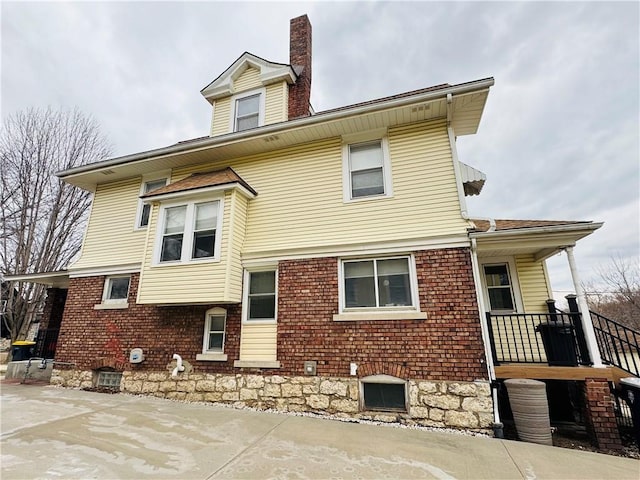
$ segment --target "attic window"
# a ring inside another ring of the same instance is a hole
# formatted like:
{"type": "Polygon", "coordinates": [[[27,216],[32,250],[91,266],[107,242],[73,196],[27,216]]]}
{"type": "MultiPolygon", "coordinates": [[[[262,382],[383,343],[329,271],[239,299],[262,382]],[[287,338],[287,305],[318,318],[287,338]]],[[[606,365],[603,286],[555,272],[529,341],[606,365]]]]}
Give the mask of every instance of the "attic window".
{"type": "Polygon", "coordinates": [[[230,129],[234,132],[238,132],[256,128],[264,124],[265,106],[265,88],[243,92],[232,97],[232,107],[230,129]]]}
{"type": "Polygon", "coordinates": [[[241,131],[258,127],[259,125],[260,101],[260,94],[256,94],[251,96],[236,100],[236,108],[235,131],[241,131]]]}

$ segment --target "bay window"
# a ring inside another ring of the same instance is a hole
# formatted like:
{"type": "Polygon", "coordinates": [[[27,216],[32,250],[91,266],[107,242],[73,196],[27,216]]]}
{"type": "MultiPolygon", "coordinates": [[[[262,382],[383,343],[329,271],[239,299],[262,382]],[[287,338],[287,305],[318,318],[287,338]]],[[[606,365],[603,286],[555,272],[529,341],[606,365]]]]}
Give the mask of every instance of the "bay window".
{"type": "Polygon", "coordinates": [[[215,259],[219,253],[219,239],[217,234],[221,227],[221,200],[162,207],[161,218],[159,237],[159,251],[157,259],[158,263],[169,262],[183,262],[204,259],[215,259]]]}

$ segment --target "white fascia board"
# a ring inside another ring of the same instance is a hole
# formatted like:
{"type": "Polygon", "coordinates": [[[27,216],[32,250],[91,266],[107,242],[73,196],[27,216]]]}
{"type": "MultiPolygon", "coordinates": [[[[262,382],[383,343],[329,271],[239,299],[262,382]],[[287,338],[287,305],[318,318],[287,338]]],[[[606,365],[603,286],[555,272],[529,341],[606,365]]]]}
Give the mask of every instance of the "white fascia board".
{"type": "Polygon", "coordinates": [[[69,277],[74,278],[104,276],[138,273],[141,271],[141,263],[133,264],[99,267],[90,267],[73,270],[69,272],[69,277]]]}
{"type": "Polygon", "coordinates": [[[478,239],[479,241],[484,240],[495,239],[506,240],[510,238],[519,239],[522,237],[531,236],[557,234],[569,233],[578,234],[583,234],[578,238],[581,238],[592,233],[603,225],[603,223],[583,223],[579,224],[559,225],[554,226],[536,227],[531,227],[518,229],[502,230],[490,232],[470,232],[468,237],[478,239]]]}
{"type": "Polygon", "coordinates": [[[285,80],[289,84],[294,83],[297,77],[295,73],[290,65],[280,64],[269,62],[253,55],[246,51],[242,56],[235,61],[224,73],[201,91],[201,94],[210,102],[216,99],[235,93],[233,85],[236,79],[248,68],[257,68],[260,72],[260,79],[263,86],[280,80],[285,80]]]}
{"type": "Polygon", "coordinates": [[[69,272],[65,270],[54,272],[47,272],[16,275],[7,275],[3,277],[3,282],[15,281],[20,282],[26,282],[46,285],[55,287],[68,286],[68,280],[70,276],[69,272]]]}
{"type": "Polygon", "coordinates": [[[56,176],[64,180],[70,179],[75,175],[102,170],[127,164],[177,154],[191,153],[212,148],[236,144],[248,139],[269,137],[269,136],[347,118],[388,109],[445,98],[447,94],[460,95],[472,92],[487,91],[494,83],[493,77],[446,88],[430,91],[410,96],[398,98],[346,108],[287,121],[268,125],[257,128],[176,144],[170,146],[106,160],[57,172],[56,176]]]}

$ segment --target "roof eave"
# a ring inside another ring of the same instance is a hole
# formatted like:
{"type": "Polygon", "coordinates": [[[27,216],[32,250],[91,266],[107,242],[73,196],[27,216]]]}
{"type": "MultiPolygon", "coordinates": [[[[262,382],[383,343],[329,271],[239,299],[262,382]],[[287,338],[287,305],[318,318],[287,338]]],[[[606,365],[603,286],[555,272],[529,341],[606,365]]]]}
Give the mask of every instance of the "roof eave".
{"type": "Polygon", "coordinates": [[[456,95],[467,93],[484,91],[494,85],[494,78],[484,79],[452,86],[437,90],[425,92],[411,96],[387,100],[377,103],[362,105],[326,113],[321,112],[315,115],[264,126],[254,129],[205,138],[191,142],[184,142],[161,148],[110,159],[57,172],[56,176],[72,184],[73,177],[88,173],[162,156],[192,152],[199,150],[237,143],[254,138],[265,137],[287,131],[359,115],[376,112],[376,111],[444,98],[449,94],[456,95]]]}

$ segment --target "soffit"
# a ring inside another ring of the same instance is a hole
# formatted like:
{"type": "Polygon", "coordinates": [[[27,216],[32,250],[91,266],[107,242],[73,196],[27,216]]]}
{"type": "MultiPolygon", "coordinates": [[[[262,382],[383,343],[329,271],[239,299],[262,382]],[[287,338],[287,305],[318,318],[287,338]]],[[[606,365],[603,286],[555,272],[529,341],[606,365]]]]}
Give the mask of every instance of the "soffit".
{"type": "MultiPolygon", "coordinates": [[[[553,221],[538,221],[496,220],[496,224],[500,229],[500,222],[510,222],[514,225],[530,225],[511,228],[505,228],[492,231],[473,231],[469,233],[470,238],[475,239],[479,256],[501,256],[531,254],[536,261],[541,261],[567,248],[575,245],[577,241],[589,235],[602,226],[602,223],[586,222],[567,222],[561,223],[553,221]]],[[[473,220],[476,225],[482,221],[473,220]]],[[[510,223],[502,223],[503,227],[510,223]]]]}
{"type": "Polygon", "coordinates": [[[172,146],[108,160],[58,173],[58,175],[67,182],[87,190],[94,190],[97,184],[121,180],[165,169],[216,162],[230,162],[235,158],[282,149],[292,146],[366,131],[393,127],[437,119],[444,119],[447,115],[446,95],[450,92],[461,91],[453,95],[453,109],[452,126],[457,136],[475,133],[493,80],[488,79],[435,90],[425,90],[414,96],[389,97],[380,103],[372,102],[320,113],[312,116],[236,133],[196,139],[178,143],[172,146]]]}

